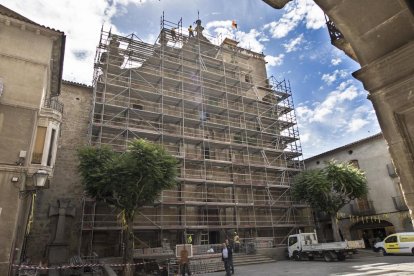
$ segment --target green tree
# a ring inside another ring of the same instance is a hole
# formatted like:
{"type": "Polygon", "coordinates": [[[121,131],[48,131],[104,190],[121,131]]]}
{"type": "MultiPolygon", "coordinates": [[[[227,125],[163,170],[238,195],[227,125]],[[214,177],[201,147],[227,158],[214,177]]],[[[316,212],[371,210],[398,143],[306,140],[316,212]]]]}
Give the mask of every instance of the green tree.
{"type": "MultiPolygon", "coordinates": [[[[124,220],[124,240],[125,246],[124,263],[133,263],[133,252],[134,244],[133,223],[135,211],[142,206],[153,204],[154,200],[159,196],[162,190],[174,187],[176,185],[177,169],[177,160],[167,152],[160,145],[154,144],[143,139],[138,139],[130,142],[127,152],[121,153],[116,152],[110,148],[105,146],[99,148],[95,147],[87,147],[81,148],[78,152],[80,163],[78,167],[85,190],[88,196],[94,198],[98,201],[102,201],[119,208],[122,212],[124,220]]],[[[125,273],[130,275],[130,271],[125,273]]]]}
{"type": "Polygon", "coordinates": [[[367,195],[368,191],[365,175],[362,171],[350,164],[343,163],[339,163],[331,161],[326,164],[326,168],[304,171],[296,176],[292,188],[292,195],[295,200],[302,200],[308,203],[314,210],[328,213],[331,219],[333,232],[334,241],[340,241],[339,229],[336,218],[336,214],[341,208],[352,200],[367,195]]]}

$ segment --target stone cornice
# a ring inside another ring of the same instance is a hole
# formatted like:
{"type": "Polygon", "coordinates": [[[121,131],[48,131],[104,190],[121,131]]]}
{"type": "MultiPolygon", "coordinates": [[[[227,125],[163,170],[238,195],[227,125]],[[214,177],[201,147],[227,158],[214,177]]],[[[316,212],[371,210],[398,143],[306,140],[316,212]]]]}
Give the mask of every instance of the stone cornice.
{"type": "Polygon", "coordinates": [[[379,90],[392,85],[396,82],[414,75],[414,41],[411,41],[402,47],[370,63],[360,69],[352,74],[355,78],[363,82],[364,88],[372,94],[379,90]]]}

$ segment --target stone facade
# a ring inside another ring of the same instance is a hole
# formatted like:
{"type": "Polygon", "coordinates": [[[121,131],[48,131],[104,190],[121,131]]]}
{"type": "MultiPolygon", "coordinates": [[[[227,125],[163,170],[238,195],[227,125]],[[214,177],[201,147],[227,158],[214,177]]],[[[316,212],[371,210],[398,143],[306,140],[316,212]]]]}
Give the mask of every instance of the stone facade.
{"type": "Polygon", "coordinates": [[[65,37],[63,33],[40,25],[0,5],[0,191],[0,275],[7,275],[11,270],[11,263],[18,263],[24,259],[25,235],[29,229],[30,211],[35,199],[38,203],[39,198],[33,196],[35,190],[39,188],[39,182],[35,182],[37,172],[52,178],[56,154],[56,147],[62,114],[62,106],[57,97],[60,91],[60,81],[63,65],[63,58],[65,37]]]}
{"type": "MultiPolygon", "coordinates": [[[[349,204],[340,210],[339,226],[345,239],[361,239],[364,232],[368,239],[375,239],[378,235],[379,230],[381,235],[387,235],[394,232],[414,231],[408,215],[408,209],[403,200],[400,185],[400,180],[395,173],[391,157],[387,149],[387,144],[381,133],[355,142],[330,151],[326,152],[305,160],[306,169],[313,169],[325,167],[325,162],[332,160],[336,160],[340,162],[348,162],[353,164],[365,172],[369,191],[367,198],[353,201],[349,204]],[[351,222],[349,215],[354,217],[351,222]]],[[[319,228],[322,237],[324,237],[328,240],[332,239],[330,227],[330,218],[323,219],[323,216],[319,216],[320,223],[319,228]]]]}
{"type": "Polygon", "coordinates": [[[47,245],[51,243],[55,236],[57,217],[49,217],[49,211],[52,206],[56,206],[59,199],[70,200],[72,205],[76,208],[75,217],[66,219],[66,231],[67,243],[69,246],[68,258],[77,254],[79,238],[82,207],[83,190],[77,170],[77,166],[78,162],[76,153],[78,148],[87,143],[88,122],[92,104],[92,88],[85,85],[63,81],[60,99],[65,105],[60,136],[63,138],[59,140],[57,158],[54,176],[49,189],[38,193],[38,198],[35,208],[35,215],[33,229],[29,235],[27,256],[35,263],[42,260],[46,261],[49,258],[47,245]]]}

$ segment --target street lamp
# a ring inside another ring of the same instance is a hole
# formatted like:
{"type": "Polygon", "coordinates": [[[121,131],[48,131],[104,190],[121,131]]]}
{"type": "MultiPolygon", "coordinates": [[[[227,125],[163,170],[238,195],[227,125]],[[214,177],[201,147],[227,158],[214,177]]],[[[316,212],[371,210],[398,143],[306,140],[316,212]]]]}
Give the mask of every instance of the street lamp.
{"type": "Polygon", "coordinates": [[[47,171],[42,169],[39,169],[38,171],[34,173],[32,177],[33,179],[33,184],[34,184],[33,188],[19,191],[19,197],[22,198],[35,193],[39,190],[45,188],[47,181],[49,175],[47,171]]]}
{"type": "Polygon", "coordinates": [[[49,175],[47,171],[42,169],[40,169],[35,173],[33,175],[34,186],[38,188],[39,189],[44,188],[48,177],[49,175]]]}

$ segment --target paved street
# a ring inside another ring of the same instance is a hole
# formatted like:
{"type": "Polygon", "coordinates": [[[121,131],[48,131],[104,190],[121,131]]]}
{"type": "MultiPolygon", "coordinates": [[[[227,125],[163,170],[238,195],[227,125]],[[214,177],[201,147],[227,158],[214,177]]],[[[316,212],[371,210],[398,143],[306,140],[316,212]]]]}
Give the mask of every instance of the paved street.
{"type": "MultiPolygon", "coordinates": [[[[414,275],[414,256],[384,256],[384,257],[368,255],[359,255],[361,256],[356,256],[352,259],[348,259],[344,262],[332,262],[328,263],[321,260],[296,262],[289,260],[257,265],[235,267],[235,275],[240,276],[258,276],[293,275],[315,275],[319,276],[328,275],[344,275],[348,276],[367,275],[414,275]]],[[[218,272],[216,273],[209,273],[208,276],[224,276],[225,272],[218,272]]]]}

